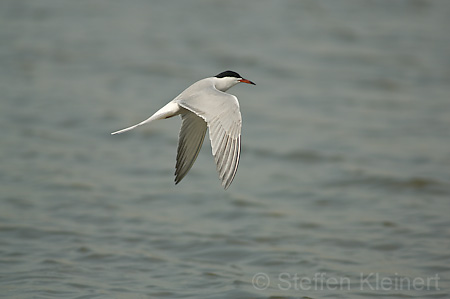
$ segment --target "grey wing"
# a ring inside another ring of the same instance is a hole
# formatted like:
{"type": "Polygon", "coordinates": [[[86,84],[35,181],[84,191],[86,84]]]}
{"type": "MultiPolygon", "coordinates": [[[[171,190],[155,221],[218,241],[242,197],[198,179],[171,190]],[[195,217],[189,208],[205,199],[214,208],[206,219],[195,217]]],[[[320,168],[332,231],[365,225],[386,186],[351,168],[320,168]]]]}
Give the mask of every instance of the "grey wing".
{"type": "Polygon", "coordinates": [[[212,153],[215,159],[216,167],[223,187],[226,189],[230,186],[236,174],[240,157],[241,145],[240,141],[242,122],[238,101],[235,96],[211,88],[206,92],[179,101],[179,105],[193,112],[205,120],[209,128],[209,136],[211,141],[212,153]]]}
{"type": "Polygon", "coordinates": [[[206,122],[201,118],[195,114],[187,110],[186,113],[181,114],[182,120],[182,124],[179,135],[175,175],[175,183],[178,184],[184,177],[191,168],[195,161],[202,146],[207,127],[206,122]]]}

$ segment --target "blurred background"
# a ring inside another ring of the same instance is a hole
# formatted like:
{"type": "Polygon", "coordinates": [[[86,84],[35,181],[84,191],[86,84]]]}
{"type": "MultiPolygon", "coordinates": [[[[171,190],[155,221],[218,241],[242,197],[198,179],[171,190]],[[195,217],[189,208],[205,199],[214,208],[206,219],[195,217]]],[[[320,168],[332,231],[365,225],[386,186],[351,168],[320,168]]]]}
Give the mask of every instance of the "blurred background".
{"type": "Polygon", "coordinates": [[[357,298],[380,296],[387,298],[447,298],[449,292],[450,232],[450,2],[446,0],[329,0],[237,1],[1,0],[0,5],[0,188],[0,294],[10,298],[357,298]],[[116,137],[109,133],[144,120],[194,82],[230,69],[255,82],[256,86],[238,85],[229,91],[239,97],[243,119],[242,155],[238,173],[229,190],[223,191],[217,176],[208,140],[192,169],[179,185],[172,183],[180,118],[160,121],[116,137]],[[381,288],[379,278],[399,278],[420,283],[381,288]],[[295,278],[321,279],[322,285],[298,285],[295,278]],[[348,277],[351,284],[334,283],[348,277]],[[364,276],[370,284],[361,285],[364,276]]]}

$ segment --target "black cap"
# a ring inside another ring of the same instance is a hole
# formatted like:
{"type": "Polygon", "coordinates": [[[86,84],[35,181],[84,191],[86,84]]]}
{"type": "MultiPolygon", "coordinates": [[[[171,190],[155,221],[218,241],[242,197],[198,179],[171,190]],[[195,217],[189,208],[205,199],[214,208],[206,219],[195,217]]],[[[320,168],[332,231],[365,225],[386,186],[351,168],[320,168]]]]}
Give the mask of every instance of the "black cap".
{"type": "Polygon", "coordinates": [[[216,78],[233,77],[238,78],[242,78],[242,76],[241,76],[237,73],[233,71],[228,70],[223,72],[222,72],[215,76],[216,78]]]}

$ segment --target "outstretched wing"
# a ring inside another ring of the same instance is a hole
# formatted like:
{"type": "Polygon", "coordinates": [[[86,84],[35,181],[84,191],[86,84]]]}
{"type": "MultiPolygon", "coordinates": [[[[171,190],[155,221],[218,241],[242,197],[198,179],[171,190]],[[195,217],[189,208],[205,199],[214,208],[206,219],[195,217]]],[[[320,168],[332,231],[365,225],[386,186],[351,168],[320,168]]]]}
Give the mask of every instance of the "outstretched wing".
{"type": "Polygon", "coordinates": [[[240,156],[241,146],[240,140],[242,123],[238,100],[235,96],[219,91],[212,87],[199,94],[195,94],[187,98],[180,99],[178,104],[184,108],[191,111],[204,120],[209,128],[209,136],[211,141],[212,153],[215,159],[217,170],[223,187],[227,189],[235,177],[238,166],[240,156]]]}
{"type": "Polygon", "coordinates": [[[186,113],[181,113],[182,121],[182,125],[180,130],[175,171],[175,183],[178,184],[183,179],[194,163],[202,146],[207,127],[206,122],[201,118],[195,114],[187,110],[186,113]]]}

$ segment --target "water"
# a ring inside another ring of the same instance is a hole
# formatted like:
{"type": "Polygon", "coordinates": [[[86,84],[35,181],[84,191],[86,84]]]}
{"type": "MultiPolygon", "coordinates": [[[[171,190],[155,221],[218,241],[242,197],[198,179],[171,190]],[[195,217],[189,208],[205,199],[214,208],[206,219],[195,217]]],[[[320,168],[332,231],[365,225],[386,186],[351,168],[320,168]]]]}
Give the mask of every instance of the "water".
{"type": "Polygon", "coordinates": [[[0,125],[3,133],[0,142],[0,296],[7,298],[441,298],[449,298],[450,246],[450,69],[449,0],[381,1],[102,1],[5,0],[0,2],[0,125]],[[220,186],[207,142],[192,170],[177,187],[173,181],[179,118],[162,121],[119,136],[109,136],[111,132],[145,119],[194,81],[232,68],[258,85],[240,85],[229,91],[239,97],[244,121],[242,162],[231,188],[225,192],[220,186]]]}

